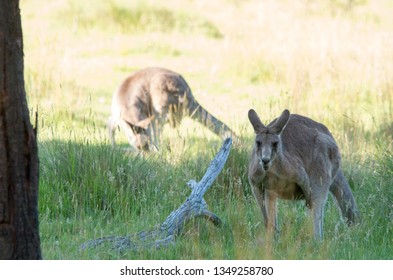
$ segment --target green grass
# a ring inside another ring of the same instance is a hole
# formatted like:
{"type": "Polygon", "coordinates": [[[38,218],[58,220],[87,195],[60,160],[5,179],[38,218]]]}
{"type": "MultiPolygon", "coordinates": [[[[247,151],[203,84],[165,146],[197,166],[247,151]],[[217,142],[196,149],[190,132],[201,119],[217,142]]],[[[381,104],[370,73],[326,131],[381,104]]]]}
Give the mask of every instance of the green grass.
{"type": "Polygon", "coordinates": [[[151,4],[144,1],[137,1],[134,3],[121,3],[113,0],[99,4],[92,9],[90,4],[82,4],[76,1],[68,1],[64,9],[60,9],[56,15],[58,24],[66,24],[72,26],[80,32],[87,33],[94,29],[105,32],[114,31],[127,34],[151,32],[167,32],[178,31],[183,33],[190,32],[200,34],[209,37],[219,39],[222,37],[220,30],[212,23],[201,16],[196,16],[188,11],[180,11],[168,8],[163,5],[151,4]]]}
{"type": "Polygon", "coordinates": [[[92,7],[90,2],[54,0],[49,2],[23,0],[21,5],[24,40],[26,90],[31,112],[39,111],[40,188],[39,192],[40,232],[44,259],[392,259],[393,253],[393,124],[393,48],[391,15],[393,7],[389,1],[279,1],[245,1],[221,0],[208,2],[172,0],[157,4],[153,1],[99,1],[92,7]],[[85,241],[106,236],[125,235],[153,228],[184,202],[191,192],[185,183],[191,179],[200,180],[222,143],[217,137],[191,120],[184,120],[179,130],[165,127],[160,153],[142,156],[130,153],[124,136],[118,133],[120,146],[114,148],[109,144],[105,124],[110,111],[111,94],[125,76],[136,70],[148,66],[164,66],[179,72],[186,78],[199,102],[209,111],[232,127],[242,138],[242,143],[233,147],[225,167],[205,197],[210,209],[222,219],[224,226],[219,229],[202,219],[189,222],[174,245],[164,249],[118,253],[106,247],[81,252],[78,247],[85,241]],[[362,216],[362,224],[349,228],[342,222],[334,202],[330,197],[325,208],[324,241],[317,244],[313,241],[310,217],[302,202],[279,202],[280,237],[271,245],[267,242],[261,217],[247,180],[247,167],[253,140],[253,131],[247,119],[247,110],[254,107],[265,123],[274,118],[286,108],[295,113],[306,115],[326,124],[332,132],[341,148],[344,172],[351,186],[362,216]]]}

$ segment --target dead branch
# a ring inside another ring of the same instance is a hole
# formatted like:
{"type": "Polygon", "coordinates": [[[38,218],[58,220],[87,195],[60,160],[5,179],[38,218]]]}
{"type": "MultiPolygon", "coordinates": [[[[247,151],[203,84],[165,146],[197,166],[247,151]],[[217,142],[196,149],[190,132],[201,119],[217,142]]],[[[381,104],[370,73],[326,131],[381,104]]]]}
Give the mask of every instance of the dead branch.
{"type": "Polygon", "coordinates": [[[148,231],[143,231],[122,237],[106,237],[88,241],[82,244],[80,248],[84,250],[88,248],[94,248],[102,244],[111,243],[113,249],[121,251],[128,250],[132,250],[136,251],[144,249],[165,247],[174,243],[175,239],[181,232],[185,224],[190,220],[197,217],[204,217],[215,225],[220,227],[221,221],[218,216],[208,210],[207,204],[203,198],[204,195],[223,168],[228,157],[232,143],[232,138],[227,138],[224,142],[220,150],[210,164],[203,178],[198,183],[194,180],[190,180],[187,184],[192,190],[191,194],[181,206],[170,214],[162,224],[157,226],[153,229],[148,231]]]}

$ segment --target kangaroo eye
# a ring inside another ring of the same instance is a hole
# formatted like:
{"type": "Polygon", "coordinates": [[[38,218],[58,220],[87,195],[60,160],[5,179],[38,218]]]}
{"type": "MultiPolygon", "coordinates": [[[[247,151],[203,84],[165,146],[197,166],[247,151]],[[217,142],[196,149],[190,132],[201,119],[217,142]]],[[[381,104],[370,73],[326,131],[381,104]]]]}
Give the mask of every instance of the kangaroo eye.
{"type": "Polygon", "coordinates": [[[273,142],[272,145],[274,149],[276,149],[278,145],[278,142],[273,142]]]}
{"type": "Polygon", "coordinates": [[[256,139],[256,143],[257,147],[261,147],[262,143],[261,141],[257,140],[256,139]]]}

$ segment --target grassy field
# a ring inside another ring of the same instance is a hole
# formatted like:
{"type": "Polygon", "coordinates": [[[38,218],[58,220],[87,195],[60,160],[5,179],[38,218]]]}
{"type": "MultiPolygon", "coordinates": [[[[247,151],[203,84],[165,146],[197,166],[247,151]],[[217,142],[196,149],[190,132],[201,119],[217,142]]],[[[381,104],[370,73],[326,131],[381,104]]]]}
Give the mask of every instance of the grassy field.
{"type": "Polygon", "coordinates": [[[393,2],[388,0],[262,0],[230,0],[202,1],[193,0],[143,1],[110,0],[104,1],[52,0],[21,0],[24,41],[26,91],[31,112],[39,111],[40,190],[39,195],[40,229],[43,255],[45,259],[393,259],[393,34],[393,2]],[[174,246],[158,250],[118,253],[105,248],[80,252],[77,248],[85,241],[105,236],[124,235],[151,228],[160,223],[189,196],[190,190],[185,183],[190,179],[201,179],[209,163],[223,143],[219,138],[191,120],[185,120],[177,132],[166,126],[160,152],[141,156],[123,151],[128,146],[124,137],[120,139],[121,145],[115,148],[110,146],[105,127],[109,114],[112,93],[122,80],[133,71],[148,66],[163,66],[181,73],[192,88],[194,95],[205,108],[230,126],[242,139],[242,143],[234,146],[224,169],[205,197],[210,209],[222,219],[226,226],[217,228],[203,220],[197,220],[188,224],[174,246]],[[362,216],[362,224],[348,229],[341,221],[333,200],[329,198],[326,208],[324,242],[317,244],[313,243],[309,217],[303,203],[279,201],[280,238],[271,246],[267,245],[261,217],[247,181],[247,164],[253,141],[253,131],[246,116],[249,108],[254,108],[266,123],[287,108],[292,112],[308,116],[327,125],[341,148],[344,172],[351,186],[362,216]]]}

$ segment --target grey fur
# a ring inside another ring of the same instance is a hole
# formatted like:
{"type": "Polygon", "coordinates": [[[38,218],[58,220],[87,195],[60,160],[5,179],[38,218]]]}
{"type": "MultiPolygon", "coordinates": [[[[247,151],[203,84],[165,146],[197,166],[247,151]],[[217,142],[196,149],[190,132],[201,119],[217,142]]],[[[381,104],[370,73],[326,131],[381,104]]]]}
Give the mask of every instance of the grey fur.
{"type": "Polygon", "coordinates": [[[256,134],[255,141],[249,165],[248,176],[255,197],[261,210],[266,228],[270,232],[277,231],[277,215],[276,202],[277,198],[292,200],[304,199],[311,210],[313,217],[314,239],[323,239],[323,222],[325,202],[330,191],[336,200],[343,216],[350,226],[359,220],[359,213],[350,188],[342,172],[340,165],[341,159],[338,147],[332,135],[325,126],[306,117],[290,113],[286,110],[276,119],[266,126],[262,124],[256,112],[252,108],[247,114],[256,134]]]}
{"type": "Polygon", "coordinates": [[[176,127],[184,116],[188,116],[198,121],[205,126],[218,135],[224,138],[233,134],[230,128],[205,110],[195,99],[189,86],[181,75],[170,70],[162,68],[146,68],[136,72],[124,80],[113,96],[112,105],[112,115],[109,120],[108,125],[109,134],[113,144],[115,144],[114,135],[116,127],[120,126],[127,136],[131,146],[141,150],[149,150],[158,145],[160,133],[163,125],[168,121],[171,126],[176,127]]]}

